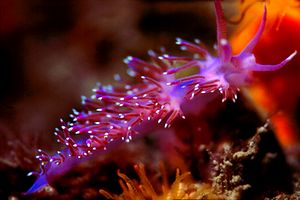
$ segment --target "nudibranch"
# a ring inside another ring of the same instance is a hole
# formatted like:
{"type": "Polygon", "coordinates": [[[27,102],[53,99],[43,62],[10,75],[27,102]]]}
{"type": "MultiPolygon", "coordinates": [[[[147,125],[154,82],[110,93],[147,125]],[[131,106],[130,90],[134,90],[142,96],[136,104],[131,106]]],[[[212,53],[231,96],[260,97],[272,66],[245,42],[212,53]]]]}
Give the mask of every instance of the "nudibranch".
{"type": "Polygon", "coordinates": [[[192,57],[184,56],[176,56],[167,54],[159,55],[152,51],[148,51],[152,62],[148,62],[129,56],[124,61],[129,67],[128,74],[136,80],[136,84],[130,84],[117,76],[118,86],[104,86],[100,85],[94,90],[94,94],[89,98],[83,97],[82,102],[83,108],[80,112],[75,110],[71,116],[73,120],[68,122],[61,121],[61,128],[54,133],[58,140],[65,148],[54,155],[49,155],[40,149],[37,157],[41,162],[41,172],[35,173],[39,177],[32,187],[28,190],[27,194],[38,191],[64,173],[76,163],[89,157],[93,154],[103,153],[110,148],[123,141],[128,142],[138,133],[148,132],[149,123],[162,124],[164,128],[169,128],[175,118],[180,116],[185,119],[184,105],[196,96],[200,98],[204,94],[220,93],[223,97],[223,101],[227,99],[236,100],[239,88],[248,84],[254,71],[272,71],[281,68],[295,56],[296,51],[279,63],[272,65],[266,65],[258,64],[252,52],[263,31],[266,19],[266,8],[265,8],[261,24],[256,34],[239,54],[233,56],[231,47],[226,35],[226,25],[220,0],[215,0],[217,35],[217,56],[212,55],[197,39],[194,44],[178,38],[176,42],[182,50],[192,53],[192,57]],[[199,70],[179,78],[175,74],[193,67],[199,70]]]}

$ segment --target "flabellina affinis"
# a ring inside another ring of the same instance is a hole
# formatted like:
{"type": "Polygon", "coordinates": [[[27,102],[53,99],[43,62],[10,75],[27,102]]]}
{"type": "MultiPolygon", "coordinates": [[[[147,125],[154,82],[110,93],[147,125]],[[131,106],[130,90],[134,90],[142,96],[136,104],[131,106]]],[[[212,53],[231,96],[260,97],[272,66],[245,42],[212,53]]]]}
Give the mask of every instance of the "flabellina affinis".
{"type": "MultiPolygon", "coordinates": [[[[36,181],[26,194],[36,192],[69,170],[72,166],[96,153],[102,153],[123,141],[130,142],[136,134],[147,132],[153,125],[162,124],[164,128],[169,128],[175,118],[180,117],[185,118],[185,108],[194,97],[198,99],[205,98],[210,95],[221,94],[224,102],[227,98],[235,102],[239,88],[247,85],[251,80],[252,71],[273,71],[282,67],[295,56],[297,52],[293,53],[280,63],[271,65],[264,65],[256,63],[255,57],[252,52],[263,32],[266,19],[266,7],[264,7],[262,22],[255,35],[239,54],[233,56],[230,44],[227,39],[224,16],[220,0],[215,0],[216,25],[217,29],[217,57],[210,53],[198,39],[193,43],[178,38],[176,42],[182,50],[191,53],[192,57],[184,56],[176,56],[167,54],[159,55],[152,51],[148,51],[152,62],[147,62],[130,56],[123,60],[128,66],[128,74],[135,80],[135,84],[128,83],[117,76],[118,86],[106,85],[99,85],[95,90],[91,98],[82,97],[82,103],[83,107],[82,111],[73,110],[71,123],[61,120],[61,127],[54,132],[58,142],[64,146],[63,150],[59,151],[54,156],[40,150],[37,156],[41,163],[41,171],[29,173],[39,176],[36,181]],[[178,78],[177,74],[191,68],[198,68],[197,72],[178,78]]],[[[206,102],[198,101],[192,106],[206,102]]]]}

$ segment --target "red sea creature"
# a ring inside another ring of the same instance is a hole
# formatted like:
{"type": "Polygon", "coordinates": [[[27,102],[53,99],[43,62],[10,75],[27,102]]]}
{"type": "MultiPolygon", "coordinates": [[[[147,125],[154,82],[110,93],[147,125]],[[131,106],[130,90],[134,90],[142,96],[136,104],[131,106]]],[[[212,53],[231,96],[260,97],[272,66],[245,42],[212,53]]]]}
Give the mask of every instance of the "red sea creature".
{"type": "Polygon", "coordinates": [[[61,120],[61,128],[54,133],[58,142],[65,146],[62,151],[58,151],[56,155],[49,155],[40,149],[37,157],[41,162],[41,173],[29,173],[38,175],[38,178],[32,187],[28,190],[27,194],[36,192],[69,169],[75,164],[97,152],[97,154],[102,153],[122,141],[129,142],[137,133],[145,133],[156,124],[164,123],[164,128],[169,128],[174,119],[179,116],[185,119],[186,108],[192,105],[195,110],[203,104],[201,99],[219,92],[223,97],[223,102],[227,99],[236,100],[239,89],[249,83],[253,71],[272,71],[281,68],[295,56],[295,52],[278,64],[272,65],[257,64],[252,52],[263,31],[266,18],[266,10],[265,8],[261,24],[256,34],[239,54],[233,55],[226,34],[224,18],[220,0],[215,0],[217,32],[217,57],[210,54],[197,39],[195,44],[177,38],[177,44],[184,50],[195,55],[191,57],[187,57],[168,55],[158,55],[152,51],[149,52],[151,63],[129,56],[124,61],[129,66],[128,74],[134,78],[136,83],[132,84],[117,78],[118,86],[100,86],[94,90],[95,94],[90,98],[82,97],[83,110],[79,112],[74,110],[71,116],[73,120],[67,123],[61,120]],[[178,72],[197,67],[197,72],[178,78],[178,72]]]}

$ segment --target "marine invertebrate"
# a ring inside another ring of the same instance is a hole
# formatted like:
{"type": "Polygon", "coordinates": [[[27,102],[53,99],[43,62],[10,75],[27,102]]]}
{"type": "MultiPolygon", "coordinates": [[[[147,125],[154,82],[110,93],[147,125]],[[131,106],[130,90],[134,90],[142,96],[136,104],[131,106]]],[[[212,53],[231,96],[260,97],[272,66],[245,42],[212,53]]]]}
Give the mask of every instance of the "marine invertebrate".
{"type": "Polygon", "coordinates": [[[224,199],[225,197],[221,195],[215,193],[209,184],[203,183],[204,184],[195,183],[191,178],[191,174],[188,172],[181,174],[179,170],[176,171],[176,175],[175,180],[170,187],[167,179],[167,175],[163,174],[164,183],[161,185],[162,193],[155,191],[151,183],[147,177],[143,163],[133,166],[140,179],[140,184],[134,180],[132,180],[123,173],[117,172],[120,179],[119,183],[123,190],[123,194],[119,196],[108,192],[104,190],[99,190],[100,194],[104,195],[108,199],[137,199],[141,200],[148,199],[153,199],[157,200],[162,199],[203,199],[201,198],[210,199],[224,199]]]}
{"type": "Polygon", "coordinates": [[[41,173],[30,173],[40,176],[26,194],[38,191],[56,177],[62,174],[75,163],[93,154],[94,151],[102,152],[121,141],[129,142],[138,133],[147,132],[154,124],[163,122],[165,129],[169,127],[174,119],[179,116],[185,118],[183,108],[197,95],[220,92],[223,96],[223,101],[229,99],[236,100],[239,88],[248,84],[253,71],[271,71],[281,68],[295,56],[295,52],[278,64],[268,65],[256,64],[255,57],[252,52],[263,31],[266,18],[266,8],[260,26],[256,34],[253,38],[239,54],[233,55],[226,34],[224,18],[220,0],[215,0],[217,32],[217,57],[209,53],[197,39],[195,44],[177,38],[177,44],[184,50],[194,54],[194,57],[167,55],[169,54],[158,55],[152,51],[148,51],[152,62],[148,63],[137,58],[128,57],[124,60],[129,68],[128,74],[135,80],[134,84],[123,80],[119,76],[115,77],[118,82],[116,86],[110,85],[106,86],[100,85],[94,90],[95,94],[90,98],[82,97],[83,110],[79,112],[75,110],[70,116],[73,120],[69,122],[61,121],[61,128],[54,132],[58,142],[66,147],[52,156],[40,150],[37,157],[41,162],[41,173]],[[193,67],[198,71],[178,78],[178,72],[187,70],[193,67]]]}

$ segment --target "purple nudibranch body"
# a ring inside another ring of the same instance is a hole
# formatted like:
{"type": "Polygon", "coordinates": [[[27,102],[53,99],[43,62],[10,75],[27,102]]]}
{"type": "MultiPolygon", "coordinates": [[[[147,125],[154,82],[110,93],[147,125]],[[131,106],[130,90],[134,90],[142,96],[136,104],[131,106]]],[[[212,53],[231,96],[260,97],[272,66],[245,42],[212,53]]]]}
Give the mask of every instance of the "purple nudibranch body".
{"type": "Polygon", "coordinates": [[[81,112],[74,110],[72,115],[73,121],[66,123],[61,120],[61,128],[54,133],[59,143],[63,144],[66,148],[55,155],[49,155],[40,149],[37,157],[41,162],[41,171],[37,173],[29,173],[40,176],[26,194],[32,193],[40,190],[54,179],[68,170],[77,162],[92,155],[94,151],[101,152],[121,141],[129,142],[138,133],[143,132],[143,127],[149,121],[164,123],[165,128],[169,127],[174,119],[179,116],[185,118],[182,108],[184,104],[195,97],[205,93],[221,93],[223,100],[230,99],[235,101],[240,87],[247,85],[251,77],[253,71],[272,71],[281,68],[296,55],[296,51],[280,63],[272,65],[264,65],[256,63],[255,58],[252,52],[262,34],[266,19],[266,5],[264,8],[264,12],[261,24],[254,37],[238,55],[232,55],[231,47],[227,39],[224,18],[220,0],[215,0],[217,35],[217,56],[211,55],[197,39],[194,44],[178,38],[176,42],[182,49],[197,56],[187,57],[168,55],[158,55],[152,51],[148,51],[152,62],[147,62],[128,56],[124,61],[129,67],[128,74],[138,80],[136,84],[129,84],[117,78],[121,86],[116,87],[100,85],[94,90],[95,94],[90,98],[82,97],[83,108],[81,112]],[[192,67],[198,68],[198,72],[177,79],[175,74],[192,67]]]}

